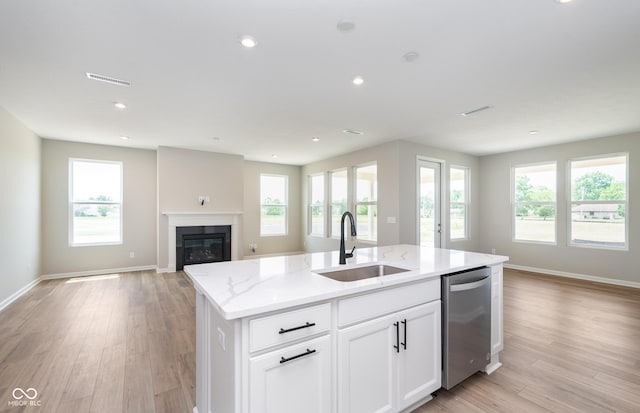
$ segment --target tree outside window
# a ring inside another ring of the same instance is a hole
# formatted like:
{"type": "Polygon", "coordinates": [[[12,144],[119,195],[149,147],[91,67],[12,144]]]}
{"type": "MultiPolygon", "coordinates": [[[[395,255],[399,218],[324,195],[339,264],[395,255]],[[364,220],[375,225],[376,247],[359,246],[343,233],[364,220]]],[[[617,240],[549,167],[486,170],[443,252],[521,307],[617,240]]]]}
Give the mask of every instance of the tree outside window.
{"type": "Polygon", "coordinates": [[[556,243],[556,162],[539,164],[518,166],[513,168],[513,216],[514,240],[521,241],[556,243]]]}

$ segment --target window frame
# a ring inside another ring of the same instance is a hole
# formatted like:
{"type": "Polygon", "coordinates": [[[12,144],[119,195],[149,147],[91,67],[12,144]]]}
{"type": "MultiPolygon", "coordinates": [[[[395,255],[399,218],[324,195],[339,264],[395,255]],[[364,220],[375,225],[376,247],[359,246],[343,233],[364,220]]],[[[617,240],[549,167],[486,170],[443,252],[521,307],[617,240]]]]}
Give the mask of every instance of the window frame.
{"type": "Polygon", "coordinates": [[[358,178],[358,168],[365,168],[371,166],[376,166],[376,188],[378,184],[378,175],[377,162],[375,161],[356,165],[352,169],[353,173],[352,182],[352,203],[354,214],[355,223],[357,228],[357,216],[358,206],[376,206],[376,214],[375,239],[361,239],[359,234],[355,237],[358,242],[377,245],[378,241],[378,228],[379,224],[378,220],[379,216],[378,211],[378,196],[376,193],[376,200],[372,201],[358,202],[358,188],[357,184],[358,178]]]}
{"type": "Polygon", "coordinates": [[[469,222],[470,190],[470,168],[465,166],[451,165],[449,168],[449,180],[448,184],[449,194],[449,242],[456,242],[465,241],[470,239],[469,232],[469,222]],[[464,197],[462,202],[457,201],[455,202],[451,200],[451,173],[452,169],[462,170],[464,174],[464,197]],[[463,237],[452,238],[451,212],[452,206],[464,206],[464,233],[463,237]]]}
{"type": "Polygon", "coordinates": [[[114,245],[122,245],[124,241],[124,169],[122,161],[79,158],[69,158],[68,165],[68,240],[69,246],[74,248],[79,247],[105,246],[114,245]],[[119,166],[119,179],[120,201],[100,201],[96,200],[78,201],[74,199],[74,162],[79,162],[101,164],[110,164],[119,166]],[[82,243],[76,242],[74,237],[75,233],[74,205],[115,205],[119,206],[119,240],[107,242],[94,242],[82,243]]]}
{"type": "Polygon", "coordinates": [[[289,226],[288,224],[289,216],[288,212],[289,196],[289,179],[288,175],[267,173],[260,173],[260,182],[259,189],[260,187],[259,206],[259,217],[260,237],[277,237],[288,236],[288,230],[289,226]],[[285,197],[284,204],[262,204],[262,177],[264,176],[273,177],[284,178],[284,191],[285,197]],[[284,209],[284,233],[269,233],[265,234],[263,231],[262,212],[262,207],[280,207],[284,209]]]}
{"type": "Polygon", "coordinates": [[[510,190],[511,208],[511,234],[512,242],[543,245],[558,245],[558,171],[558,163],[557,159],[552,161],[546,161],[531,163],[513,165],[511,168],[511,172],[510,176],[511,180],[510,190]],[[549,201],[516,202],[516,187],[516,169],[539,166],[543,166],[546,165],[555,165],[555,201],[549,201]],[[548,205],[553,206],[555,211],[554,226],[554,241],[545,241],[521,239],[516,239],[516,211],[519,205],[548,205]]]}
{"type": "Polygon", "coordinates": [[[327,234],[327,173],[326,172],[317,173],[308,175],[308,225],[308,235],[314,237],[325,238],[327,234]],[[313,203],[313,177],[323,177],[322,186],[323,199],[321,204],[317,205],[313,203]],[[320,234],[313,232],[313,213],[312,215],[313,208],[318,206],[322,207],[322,218],[321,220],[323,233],[320,234]]]}
{"type": "Polygon", "coordinates": [[[567,242],[567,246],[578,248],[596,249],[614,251],[629,251],[629,220],[628,215],[630,211],[629,206],[629,152],[621,152],[619,153],[613,153],[572,158],[566,161],[567,172],[566,174],[567,186],[567,212],[567,226],[566,230],[567,242]],[[624,201],[618,200],[597,200],[589,201],[585,200],[579,201],[573,201],[572,198],[573,189],[572,184],[572,162],[610,158],[616,157],[625,157],[625,197],[624,201]],[[621,204],[623,203],[625,207],[624,228],[625,234],[624,246],[611,246],[589,243],[575,243],[572,239],[572,208],[574,204],[621,204]]]}
{"type": "Polygon", "coordinates": [[[343,167],[345,168],[341,168],[329,171],[328,188],[328,215],[327,213],[328,221],[328,225],[327,238],[340,239],[340,231],[334,234],[333,227],[333,210],[334,206],[340,206],[343,204],[341,203],[334,202],[333,197],[333,184],[334,186],[333,178],[334,174],[340,173],[344,172],[346,181],[346,195],[345,199],[344,206],[345,211],[348,211],[349,199],[349,171],[348,167],[343,167]]]}

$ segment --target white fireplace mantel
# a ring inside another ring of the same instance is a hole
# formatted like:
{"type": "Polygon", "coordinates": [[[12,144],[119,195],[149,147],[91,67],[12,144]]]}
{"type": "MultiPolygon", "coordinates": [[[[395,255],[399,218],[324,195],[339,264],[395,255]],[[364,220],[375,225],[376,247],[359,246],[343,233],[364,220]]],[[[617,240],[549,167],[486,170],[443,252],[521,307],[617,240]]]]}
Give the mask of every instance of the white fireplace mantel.
{"type": "Polygon", "coordinates": [[[239,245],[240,223],[239,218],[242,212],[238,211],[231,211],[227,212],[162,212],[162,214],[168,217],[168,272],[176,272],[176,227],[193,226],[231,225],[231,260],[238,260],[239,245]]]}

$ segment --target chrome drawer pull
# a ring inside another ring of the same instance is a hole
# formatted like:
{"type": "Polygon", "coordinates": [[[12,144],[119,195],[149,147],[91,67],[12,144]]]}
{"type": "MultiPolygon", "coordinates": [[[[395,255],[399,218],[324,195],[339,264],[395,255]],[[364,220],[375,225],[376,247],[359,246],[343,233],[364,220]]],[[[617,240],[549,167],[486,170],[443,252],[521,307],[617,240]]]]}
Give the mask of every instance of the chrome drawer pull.
{"type": "Polygon", "coordinates": [[[306,324],[304,325],[291,328],[287,329],[282,328],[279,330],[279,334],[283,334],[289,332],[295,331],[300,329],[307,328],[311,327],[316,325],[316,323],[312,323],[306,322],[306,324]]]}
{"type": "Polygon", "coordinates": [[[281,364],[286,362],[291,361],[295,359],[315,353],[316,352],[315,348],[314,350],[307,349],[306,352],[288,358],[282,357],[281,358],[280,362],[281,364]]]}

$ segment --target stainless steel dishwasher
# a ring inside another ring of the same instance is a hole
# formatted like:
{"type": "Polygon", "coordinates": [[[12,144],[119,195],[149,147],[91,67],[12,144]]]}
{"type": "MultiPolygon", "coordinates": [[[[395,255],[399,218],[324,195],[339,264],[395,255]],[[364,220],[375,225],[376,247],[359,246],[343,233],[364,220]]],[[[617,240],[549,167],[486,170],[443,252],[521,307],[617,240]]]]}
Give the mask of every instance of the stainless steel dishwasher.
{"type": "Polygon", "coordinates": [[[442,386],[446,389],[450,389],[477,371],[484,370],[490,359],[491,339],[491,269],[486,267],[444,275],[442,277],[442,343],[443,367],[442,386]]]}

